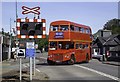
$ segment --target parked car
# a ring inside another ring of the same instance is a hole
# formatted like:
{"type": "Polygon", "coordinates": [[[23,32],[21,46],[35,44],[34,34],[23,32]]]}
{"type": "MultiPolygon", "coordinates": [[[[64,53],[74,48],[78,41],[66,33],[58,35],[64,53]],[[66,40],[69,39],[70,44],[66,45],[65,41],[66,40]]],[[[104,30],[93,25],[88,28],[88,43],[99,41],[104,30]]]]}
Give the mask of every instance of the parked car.
{"type": "Polygon", "coordinates": [[[99,54],[92,54],[92,58],[94,59],[98,59],[100,61],[104,60],[103,59],[103,55],[99,54]]]}
{"type": "Polygon", "coordinates": [[[120,62],[120,53],[114,52],[110,51],[112,52],[107,52],[107,61],[116,61],[120,62]]]}
{"type": "Polygon", "coordinates": [[[36,53],[41,53],[41,51],[40,50],[36,50],[36,53]]]}

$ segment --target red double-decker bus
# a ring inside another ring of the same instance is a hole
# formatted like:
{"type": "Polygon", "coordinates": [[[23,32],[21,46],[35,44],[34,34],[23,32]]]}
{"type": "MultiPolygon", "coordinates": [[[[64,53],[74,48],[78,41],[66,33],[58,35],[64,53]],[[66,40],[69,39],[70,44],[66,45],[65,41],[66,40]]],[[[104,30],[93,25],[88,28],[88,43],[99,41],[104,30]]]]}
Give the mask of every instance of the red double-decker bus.
{"type": "Polygon", "coordinates": [[[92,34],[91,29],[90,27],[85,25],[79,24],[73,22],[62,20],[60,21],[55,21],[50,24],[49,35],[49,45],[48,56],[47,60],[48,64],[65,63],[63,62],[70,64],[74,64],[76,62],[80,62],[84,61],[89,62],[89,61],[91,58],[91,50],[92,34]]]}

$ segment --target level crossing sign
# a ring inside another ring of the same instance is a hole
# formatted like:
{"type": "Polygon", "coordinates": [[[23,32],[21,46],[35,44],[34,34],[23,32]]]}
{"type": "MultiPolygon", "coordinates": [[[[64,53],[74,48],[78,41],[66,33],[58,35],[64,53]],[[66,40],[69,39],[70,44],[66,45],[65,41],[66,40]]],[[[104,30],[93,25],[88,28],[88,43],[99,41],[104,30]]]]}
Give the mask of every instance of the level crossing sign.
{"type": "Polygon", "coordinates": [[[34,42],[27,42],[26,45],[26,57],[34,57],[35,55],[35,53],[34,42]]]}
{"type": "Polygon", "coordinates": [[[25,10],[21,13],[24,14],[33,13],[39,15],[41,13],[37,10],[40,10],[40,7],[29,8],[25,6],[22,7],[23,10],[25,10]]]}

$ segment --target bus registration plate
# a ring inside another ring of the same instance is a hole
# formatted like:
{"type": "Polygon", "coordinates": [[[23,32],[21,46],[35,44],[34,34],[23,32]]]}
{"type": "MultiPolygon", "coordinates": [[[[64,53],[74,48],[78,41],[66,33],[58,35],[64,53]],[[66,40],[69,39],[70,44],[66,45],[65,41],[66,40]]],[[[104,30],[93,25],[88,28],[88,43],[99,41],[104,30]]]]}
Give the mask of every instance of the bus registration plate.
{"type": "Polygon", "coordinates": [[[58,63],[61,61],[56,61],[58,63]]]}

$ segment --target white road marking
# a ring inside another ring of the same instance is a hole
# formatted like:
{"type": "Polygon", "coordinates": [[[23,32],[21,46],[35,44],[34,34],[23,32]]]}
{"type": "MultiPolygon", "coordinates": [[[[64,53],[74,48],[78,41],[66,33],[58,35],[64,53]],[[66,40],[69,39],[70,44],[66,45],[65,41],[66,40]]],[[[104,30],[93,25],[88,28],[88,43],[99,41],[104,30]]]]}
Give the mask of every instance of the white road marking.
{"type": "Polygon", "coordinates": [[[46,59],[48,58],[42,57],[39,58],[46,59]]]}
{"type": "Polygon", "coordinates": [[[104,73],[90,68],[83,66],[78,65],[74,65],[74,66],[82,68],[96,73],[101,75],[112,79],[115,80],[119,81],[120,79],[117,77],[107,74],[104,73]]]}
{"type": "Polygon", "coordinates": [[[27,64],[23,64],[24,67],[29,67],[29,63],[25,63],[27,64]]]}
{"type": "Polygon", "coordinates": [[[41,72],[39,69],[36,69],[36,71],[41,72]]]}
{"type": "MultiPolygon", "coordinates": [[[[25,67],[29,67],[29,63],[25,64],[22,65],[25,67]]],[[[39,69],[36,69],[36,71],[41,72],[39,69]]]]}

